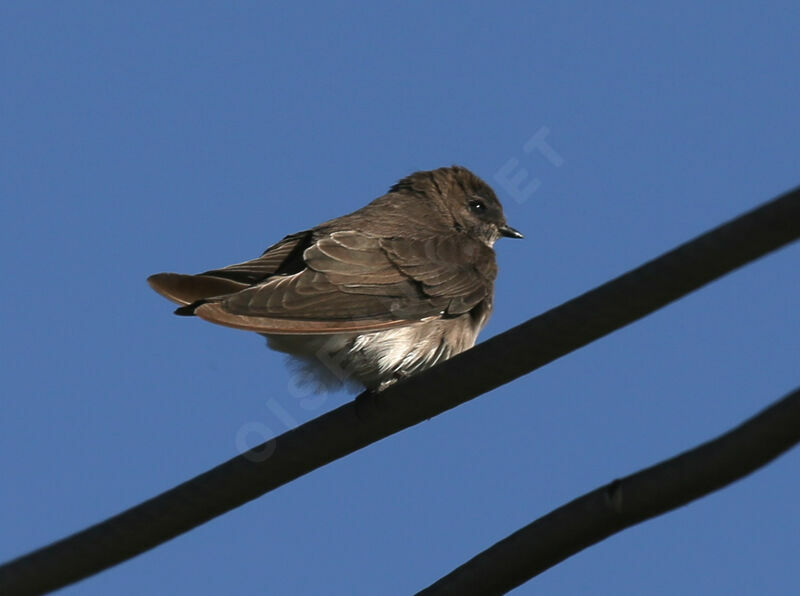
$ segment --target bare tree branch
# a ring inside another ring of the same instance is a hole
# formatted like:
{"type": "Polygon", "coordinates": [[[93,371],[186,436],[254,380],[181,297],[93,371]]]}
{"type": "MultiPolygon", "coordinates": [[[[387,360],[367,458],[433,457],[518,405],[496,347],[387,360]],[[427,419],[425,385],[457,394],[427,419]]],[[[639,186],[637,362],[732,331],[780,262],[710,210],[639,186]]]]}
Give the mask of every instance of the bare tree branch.
{"type": "Polygon", "coordinates": [[[588,493],[538,519],[482,552],[417,595],[434,596],[472,594],[502,594],[586,548],[626,528],[679,507],[727,485],[755,471],[800,442],[800,388],[738,427],[715,439],[663,462],[588,493]]]}
{"type": "Polygon", "coordinates": [[[562,305],[505,332],[448,361],[374,395],[364,395],[145,502],[78,533],[0,566],[0,594],[38,593],[62,587],[139,554],[317,468],[401,430],[439,414],[544,365],[642,317],[733,270],[800,237],[800,187],[562,305]]]}

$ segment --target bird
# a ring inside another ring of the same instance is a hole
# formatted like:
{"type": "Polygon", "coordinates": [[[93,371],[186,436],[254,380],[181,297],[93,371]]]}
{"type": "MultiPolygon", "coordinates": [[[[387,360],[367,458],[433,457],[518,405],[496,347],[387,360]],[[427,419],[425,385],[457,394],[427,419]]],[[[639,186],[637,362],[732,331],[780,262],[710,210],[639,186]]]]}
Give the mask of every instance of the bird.
{"type": "Polygon", "coordinates": [[[523,238],[520,232],[508,225],[500,202],[490,186],[466,168],[457,165],[409,174],[390,187],[389,191],[358,210],[303,231],[287,235],[254,259],[197,274],[157,273],[146,280],[155,291],[179,305],[175,314],[196,317],[224,326],[256,332],[266,337],[270,348],[289,355],[302,384],[311,384],[313,391],[322,392],[346,386],[376,392],[472,347],[492,312],[497,265],[494,244],[500,237],[523,238]]]}

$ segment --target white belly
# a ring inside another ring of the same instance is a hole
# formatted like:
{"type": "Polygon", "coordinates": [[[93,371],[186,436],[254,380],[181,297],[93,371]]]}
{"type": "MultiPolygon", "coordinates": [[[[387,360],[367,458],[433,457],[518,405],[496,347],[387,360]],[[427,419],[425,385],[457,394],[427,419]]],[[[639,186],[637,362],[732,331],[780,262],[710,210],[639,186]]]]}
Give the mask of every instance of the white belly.
{"type": "Polygon", "coordinates": [[[318,391],[334,390],[344,385],[361,385],[371,389],[383,388],[398,379],[423,370],[474,345],[479,328],[468,314],[461,317],[420,322],[392,329],[361,334],[325,335],[266,335],[268,344],[273,349],[289,354],[295,358],[295,363],[292,367],[297,385],[313,383],[318,391]]]}

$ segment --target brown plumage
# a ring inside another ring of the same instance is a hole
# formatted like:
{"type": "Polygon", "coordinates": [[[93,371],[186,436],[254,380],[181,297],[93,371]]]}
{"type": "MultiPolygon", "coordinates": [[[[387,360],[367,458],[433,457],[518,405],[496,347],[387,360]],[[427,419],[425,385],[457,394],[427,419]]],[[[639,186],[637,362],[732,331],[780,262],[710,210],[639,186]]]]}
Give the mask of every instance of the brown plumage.
{"type": "Polygon", "coordinates": [[[307,364],[302,373],[325,387],[352,380],[372,389],[382,388],[398,378],[430,366],[472,346],[491,311],[494,280],[497,272],[493,244],[500,236],[522,237],[506,224],[501,205],[490,187],[465,168],[455,166],[413,174],[396,183],[388,193],[354,212],[284,238],[256,259],[195,275],[160,273],[147,278],[153,289],[178,304],[177,315],[195,315],[214,323],[262,333],[272,348],[291,354],[307,364]]]}

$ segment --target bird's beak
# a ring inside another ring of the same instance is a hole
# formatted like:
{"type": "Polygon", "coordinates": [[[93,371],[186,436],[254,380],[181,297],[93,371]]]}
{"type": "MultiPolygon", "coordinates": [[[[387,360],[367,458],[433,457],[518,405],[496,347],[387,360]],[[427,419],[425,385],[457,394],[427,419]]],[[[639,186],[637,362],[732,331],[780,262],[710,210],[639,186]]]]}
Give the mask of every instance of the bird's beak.
{"type": "Polygon", "coordinates": [[[507,225],[499,226],[499,231],[503,237],[513,238],[520,239],[524,238],[523,234],[511,227],[507,225]]]}

